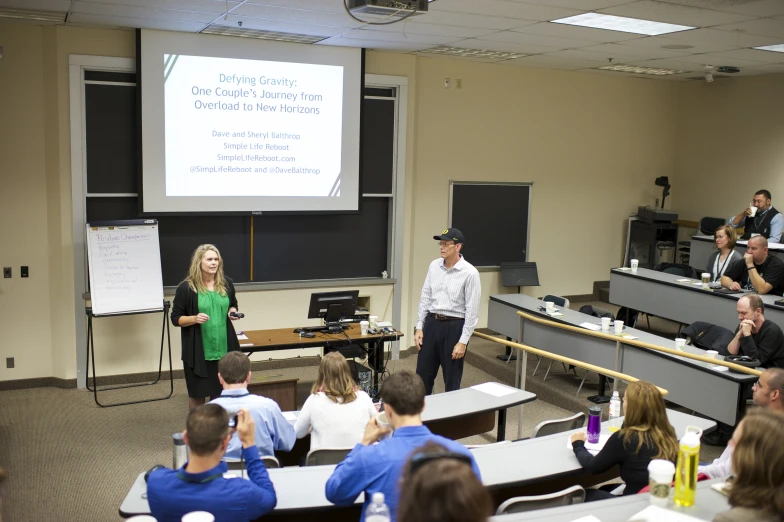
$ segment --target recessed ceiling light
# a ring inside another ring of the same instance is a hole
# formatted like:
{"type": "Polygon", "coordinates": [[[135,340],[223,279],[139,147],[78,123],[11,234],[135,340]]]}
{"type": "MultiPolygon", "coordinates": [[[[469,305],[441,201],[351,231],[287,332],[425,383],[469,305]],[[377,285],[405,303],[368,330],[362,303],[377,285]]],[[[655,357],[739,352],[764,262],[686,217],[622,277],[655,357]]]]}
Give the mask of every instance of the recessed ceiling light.
{"type": "Polygon", "coordinates": [[[644,20],[590,12],[578,15],[551,21],[551,23],[555,23],[631,33],[647,35],[659,35],[695,29],[695,27],[644,20]]]}
{"type": "Polygon", "coordinates": [[[617,64],[618,65],[609,65],[601,67],[598,69],[610,71],[631,73],[636,74],[641,74],[661,76],[683,73],[687,71],[681,70],[669,69],[645,67],[638,66],[617,64]]]}
{"type": "Polygon", "coordinates": [[[765,51],[784,52],[784,44],[775,44],[777,45],[762,46],[758,47],[754,47],[753,49],[763,50],[765,51]]]}
{"type": "Polygon", "coordinates": [[[694,47],[693,45],[679,44],[671,44],[667,45],[664,45],[660,47],[664,49],[675,50],[681,50],[690,49],[694,47]]]}
{"type": "Polygon", "coordinates": [[[506,60],[524,57],[528,55],[522,53],[506,52],[492,51],[476,49],[462,48],[442,46],[435,47],[419,51],[421,53],[426,53],[475,58],[491,59],[506,60]]]}
{"type": "Polygon", "coordinates": [[[0,9],[0,18],[5,18],[29,20],[55,22],[64,22],[66,13],[46,11],[21,10],[19,9],[0,9]]]}
{"type": "Polygon", "coordinates": [[[235,36],[268,40],[298,43],[312,44],[323,40],[329,38],[329,36],[317,36],[261,30],[236,28],[232,27],[216,25],[211,25],[202,31],[202,34],[211,34],[229,36],[235,36]]]}

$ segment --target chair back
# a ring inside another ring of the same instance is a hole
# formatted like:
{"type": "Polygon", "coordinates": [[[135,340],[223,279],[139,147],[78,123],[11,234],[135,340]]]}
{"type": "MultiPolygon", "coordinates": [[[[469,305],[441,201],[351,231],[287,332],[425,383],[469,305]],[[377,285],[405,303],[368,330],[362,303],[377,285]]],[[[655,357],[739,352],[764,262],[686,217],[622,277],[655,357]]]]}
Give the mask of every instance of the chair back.
{"type": "Polygon", "coordinates": [[[577,429],[584,425],[586,416],[581,412],[567,418],[544,421],[535,426],[532,433],[531,438],[533,438],[560,433],[577,429]]]}
{"type": "Polygon", "coordinates": [[[579,310],[579,312],[599,318],[605,317],[609,317],[613,321],[615,320],[615,316],[610,311],[600,307],[591,305],[583,305],[579,310]]]}
{"type": "Polygon", "coordinates": [[[309,451],[306,458],[306,466],[313,466],[338,464],[343,461],[346,456],[353,448],[321,448],[319,449],[309,451]]]}
{"type": "Polygon", "coordinates": [[[699,220],[699,229],[702,234],[712,236],[717,228],[727,222],[725,218],[704,217],[699,220]]]}
{"type": "Polygon", "coordinates": [[[695,279],[699,277],[696,270],[688,264],[668,263],[660,263],[654,267],[654,270],[683,277],[695,279]]]}
{"type": "MultiPolygon", "coordinates": [[[[235,458],[224,458],[223,461],[227,463],[229,470],[242,470],[246,468],[245,463],[239,459],[235,458]]],[[[261,459],[267,469],[274,468],[280,468],[280,464],[276,457],[272,456],[261,456],[261,459]]]]}
{"type": "Polygon", "coordinates": [[[267,469],[272,469],[281,467],[279,462],[277,458],[273,456],[262,456],[261,459],[267,469]]]}
{"type": "Polygon", "coordinates": [[[565,506],[575,504],[583,503],[585,499],[585,489],[578,485],[554,493],[543,495],[514,497],[502,503],[497,510],[496,515],[524,512],[548,508],[565,506]]]}
{"type": "Polygon", "coordinates": [[[546,302],[548,301],[552,302],[557,306],[568,309],[570,304],[569,300],[565,298],[558,296],[548,294],[541,299],[546,302]]]}

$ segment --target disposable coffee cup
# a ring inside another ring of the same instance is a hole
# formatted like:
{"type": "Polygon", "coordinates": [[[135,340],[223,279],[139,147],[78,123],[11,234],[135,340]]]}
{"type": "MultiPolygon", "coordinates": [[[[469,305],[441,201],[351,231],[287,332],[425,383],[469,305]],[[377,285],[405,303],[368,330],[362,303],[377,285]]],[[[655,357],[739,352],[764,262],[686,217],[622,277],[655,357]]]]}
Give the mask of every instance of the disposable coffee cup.
{"type": "Polygon", "coordinates": [[[707,272],[705,272],[701,274],[702,284],[703,289],[709,289],[711,274],[707,272]]]}
{"type": "Polygon", "coordinates": [[[631,259],[630,263],[631,269],[632,272],[636,272],[638,268],[639,262],[637,259],[631,259]]]}
{"type": "Polygon", "coordinates": [[[682,338],[676,338],[675,341],[675,346],[676,350],[680,351],[684,351],[685,346],[686,342],[686,339],[682,338]]]}
{"type": "Polygon", "coordinates": [[[369,322],[364,320],[360,322],[361,335],[367,335],[368,333],[369,326],[369,322]]]}
{"type": "Polygon", "coordinates": [[[706,350],[705,352],[705,356],[712,359],[716,359],[718,355],[718,351],[714,350],[706,350]]]}
{"type": "Polygon", "coordinates": [[[756,207],[752,204],[749,208],[750,208],[750,217],[755,217],[757,212],[758,208],[756,207]]]}
{"type": "Polygon", "coordinates": [[[667,460],[661,459],[654,459],[648,464],[649,478],[649,499],[651,504],[661,507],[666,507],[668,503],[670,492],[675,471],[675,467],[673,463],[667,460]]]}
{"type": "Polygon", "coordinates": [[[601,327],[602,331],[609,331],[610,329],[611,318],[609,317],[602,317],[601,320],[601,327]]]}
{"type": "Polygon", "coordinates": [[[549,315],[550,314],[554,312],[554,302],[548,301],[546,302],[545,303],[546,307],[546,311],[549,315]]]}
{"type": "Polygon", "coordinates": [[[181,522],[215,522],[215,517],[210,513],[202,511],[197,511],[195,512],[188,513],[181,518],[181,522]]]}
{"type": "Polygon", "coordinates": [[[377,326],[378,321],[378,317],[374,315],[370,315],[372,316],[369,316],[369,322],[371,327],[375,329],[377,326]]]}
{"type": "MultiPolygon", "coordinates": [[[[391,430],[391,426],[389,423],[385,412],[380,412],[376,417],[376,424],[380,427],[391,430]]],[[[381,437],[381,439],[387,438],[392,435],[389,433],[381,437]]]]}
{"type": "Polygon", "coordinates": [[[614,331],[617,336],[623,332],[623,328],[624,322],[621,320],[615,320],[614,323],[614,331]]]}

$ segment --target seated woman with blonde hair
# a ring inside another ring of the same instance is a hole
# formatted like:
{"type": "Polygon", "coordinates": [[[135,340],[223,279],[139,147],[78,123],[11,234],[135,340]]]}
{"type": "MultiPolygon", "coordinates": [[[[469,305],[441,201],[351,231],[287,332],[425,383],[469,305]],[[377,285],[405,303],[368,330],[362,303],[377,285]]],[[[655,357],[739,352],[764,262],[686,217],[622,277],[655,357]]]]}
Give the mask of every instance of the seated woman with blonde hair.
{"type": "Polygon", "coordinates": [[[784,518],[784,447],[780,438],[784,430],[784,413],[760,408],[750,411],[742,421],[733,436],[735,443],[732,458],[732,468],[734,473],[729,492],[728,501],[732,509],[714,516],[714,522],[781,522],[784,518]]]}
{"type": "Polygon", "coordinates": [[[358,389],[353,379],[346,359],[338,352],[332,352],[325,355],[320,364],[317,379],[312,388],[311,393],[298,416],[294,427],[297,438],[302,438],[311,433],[311,451],[322,448],[350,448],[361,442],[367,424],[371,417],[376,414],[376,409],[367,393],[358,389]]]}
{"type": "MultiPolygon", "coordinates": [[[[574,453],[583,468],[595,474],[603,473],[616,465],[620,465],[620,475],[625,483],[624,495],[635,494],[648,484],[648,465],[652,459],[663,459],[675,462],[679,449],[679,445],[674,429],[668,421],[664,400],[659,390],[652,383],[637,381],[629,384],[624,395],[623,402],[625,417],[621,429],[611,435],[599,453],[594,457],[585,447],[586,433],[582,432],[575,433],[571,438],[574,453]]],[[[586,501],[600,500],[614,497],[611,493],[603,488],[598,490],[587,490],[586,501]]],[[[611,484],[614,489],[618,484],[611,484]]]]}

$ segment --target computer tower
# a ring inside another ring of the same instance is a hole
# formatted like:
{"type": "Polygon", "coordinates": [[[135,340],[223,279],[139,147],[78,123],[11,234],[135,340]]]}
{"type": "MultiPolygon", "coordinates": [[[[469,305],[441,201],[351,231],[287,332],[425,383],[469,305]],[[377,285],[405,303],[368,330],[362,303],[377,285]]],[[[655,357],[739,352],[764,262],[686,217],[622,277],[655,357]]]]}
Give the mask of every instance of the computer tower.
{"type": "Polygon", "coordinates": [[[347,360],[353,379],[359,388],[369,394],[372,392],[372,373],[370,369],[352,360],[347,360]]]}

